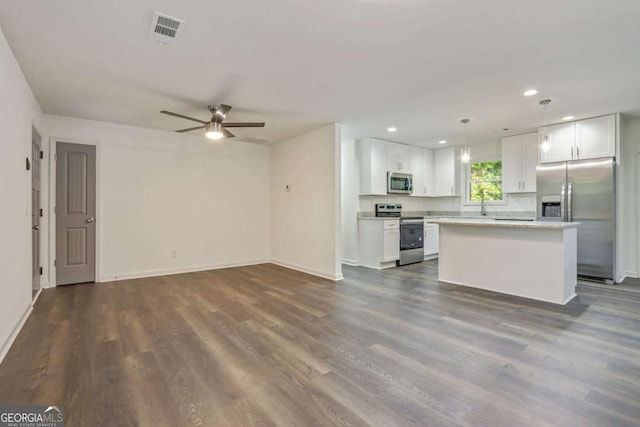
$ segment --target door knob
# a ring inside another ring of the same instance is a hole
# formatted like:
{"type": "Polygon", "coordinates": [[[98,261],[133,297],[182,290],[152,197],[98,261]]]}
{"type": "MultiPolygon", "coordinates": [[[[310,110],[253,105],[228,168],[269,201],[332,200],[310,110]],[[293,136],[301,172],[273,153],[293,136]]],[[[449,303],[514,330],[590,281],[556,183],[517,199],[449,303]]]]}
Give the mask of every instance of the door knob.
{"type": "Polygon", "coordinates": [[[39,225],[34,225],[33,224],[32,229],[38,231],[40,229],[39,225]]]}
{"type": "Polygon", "coordinates": [[[86,222],[88,223],[92,223],[95,222],[95,218],[91,217],[89,218],[88,218],[86,222]]]}

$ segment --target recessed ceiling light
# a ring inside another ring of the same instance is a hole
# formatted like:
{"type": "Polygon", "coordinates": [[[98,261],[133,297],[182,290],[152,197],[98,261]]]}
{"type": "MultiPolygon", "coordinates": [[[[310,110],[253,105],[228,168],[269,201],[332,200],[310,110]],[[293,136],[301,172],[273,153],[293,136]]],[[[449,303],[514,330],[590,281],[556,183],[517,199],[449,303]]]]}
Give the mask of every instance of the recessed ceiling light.
{"type": "Polygon", "coordinates": [[[522,94],[525,96],[532,96],[537,94],[539,92],[535,89],[529,89],[522,94]]]}
{"type": "Polygon", "coordinates": [[[562,118],[563,121],[567,121],[572,120],[576,117],[573,116],[566,116],[562,118]]]}
{"type": "Polygon", "coordinates": [[[439,144],[445,144],[448,142],[445,140],[441,140],[440,139],[439,144]]]}
{"type": "Polygon", "coordinates": [[[397,130],[397,128],[395,127],[388,127],[387,130],[389,132],[396,132],[397,130]]]}

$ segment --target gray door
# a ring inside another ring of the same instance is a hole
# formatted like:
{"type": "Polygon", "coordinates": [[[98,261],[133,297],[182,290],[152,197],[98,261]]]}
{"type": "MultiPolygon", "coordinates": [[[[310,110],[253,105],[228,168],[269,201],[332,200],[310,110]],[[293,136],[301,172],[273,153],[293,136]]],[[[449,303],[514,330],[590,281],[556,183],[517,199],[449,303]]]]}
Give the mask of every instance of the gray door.
{"type": "Polygon", "coordinates": [[[95,282],[96,208],[96,165],[95,146],[57,142],[56,180],[56,285],[62,285],[91,282],[95,282]]]}
{"type": "Polygon", "coordinates": [[[32,188],[31,192],[32,200],[32,221],[31,225],[32,231],[32,290],[33,292],[33,297],[40,288],[41,265],[40,260],[40,221],[41,213],[40,209],[41,169],[41,161],[40,157],[41,149],[41,138],[37,131],[32,126],[32,151],[31,158],[32,188]]]}
{"type": "Polygon", "coordinates": [[[599,159],[568,162],[567,215],[570,221],[580,222],[577,239],[578,274],[606,279],[613,279],[615,248],[615,194],[614,163],[613,159],[599,159]]]}

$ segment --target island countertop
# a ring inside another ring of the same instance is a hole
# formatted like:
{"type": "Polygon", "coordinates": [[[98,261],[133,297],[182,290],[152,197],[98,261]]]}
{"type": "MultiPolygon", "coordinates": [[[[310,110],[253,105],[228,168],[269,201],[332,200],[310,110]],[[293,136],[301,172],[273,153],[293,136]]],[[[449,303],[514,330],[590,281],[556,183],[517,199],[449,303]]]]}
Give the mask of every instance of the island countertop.
{"type": "Polygon", "coordinates": [[[560,229],[575,228],[581,223],[577,222],[538,221],[516,220],[506,220],[487,218],[434,218],[427,221],[430,223],[445,225],[479,226],[496,227],[519,228],[546,229],[560,229]]]}

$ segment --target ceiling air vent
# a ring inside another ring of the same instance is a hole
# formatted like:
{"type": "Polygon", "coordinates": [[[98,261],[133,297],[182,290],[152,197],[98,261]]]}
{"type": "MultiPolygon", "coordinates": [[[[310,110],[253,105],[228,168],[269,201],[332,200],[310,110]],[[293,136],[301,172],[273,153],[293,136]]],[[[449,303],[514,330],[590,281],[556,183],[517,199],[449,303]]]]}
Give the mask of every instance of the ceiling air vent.
{"type": "Polygon", "coordinates": [[[163,14],[158,12],[154,12],[152,24],[148,38],[157,44],[167,44],[172,43],[180,37],[184,29],[185,21],[180,19],[163,14]]]}

